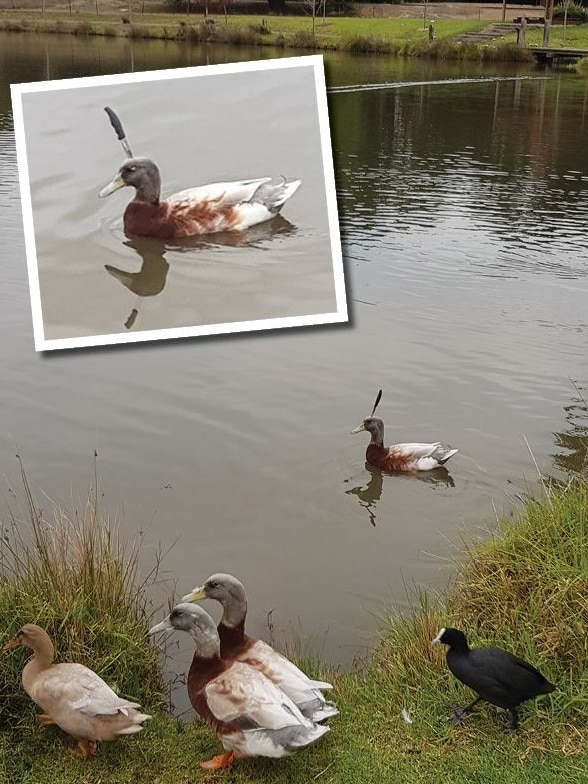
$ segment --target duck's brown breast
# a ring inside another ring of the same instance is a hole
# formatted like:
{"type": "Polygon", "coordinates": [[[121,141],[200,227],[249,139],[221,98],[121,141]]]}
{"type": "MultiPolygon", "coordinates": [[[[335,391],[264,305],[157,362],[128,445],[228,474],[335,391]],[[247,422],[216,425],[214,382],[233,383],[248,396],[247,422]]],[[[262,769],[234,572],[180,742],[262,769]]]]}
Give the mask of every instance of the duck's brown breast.
{"type": "Polygon", "coordinates": [[[174,239],[234,229],[239,223],[241,219],[236,208],[232,206],[219,209],[216,202],[167,202],[163,201],[158,204],[150,204],[143,202],[133,201],[128,204],[124,214],[124,230],[127,235],[152,237],[162,239],[174,239]]]}
{"type": "Polygon", "coordinates": [[[231,667],[231,663],[215,659],[204,659],[195,655],[190,668],[187,681],[189,698],[192,705],[197,714],[210,725],[215,732],[220,735],[229,735],[239,731],[239,728],[229,723],[219,720],[211,711],[206,698],[205,688],[211,681],[220,676],[231,667]]]}
{"type": "Polygon", "coordinates": [[[395,453],[393,448],[371,444],[367,446],[366,455],[366,462],[371,466],[392,472],[404,472],[413,470],[412,462],[407,455],[395,453]]]}

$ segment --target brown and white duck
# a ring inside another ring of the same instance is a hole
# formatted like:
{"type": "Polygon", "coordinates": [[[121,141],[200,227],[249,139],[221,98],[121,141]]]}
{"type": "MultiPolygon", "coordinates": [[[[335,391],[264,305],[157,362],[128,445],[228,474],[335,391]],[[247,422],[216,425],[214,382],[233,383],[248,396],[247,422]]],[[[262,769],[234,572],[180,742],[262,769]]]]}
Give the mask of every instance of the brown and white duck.
{"type": "Polygon", "coordinates": [[[427,443],[402,443],[384,447],[384,424],[382,420],[373,416],[383,393],[380,388],[370,416],[365,419],[355,428],[350,432],[354,434],[363,431],[368,431],[372,437],[366,451],[366,462],[373,467],[392,472],[413,472],[433,470],[442,466],[460,450],[447,446],[439,442],[427,443]]]}
{"type": "Polygon", "coordinates": [[[287,182],[285,178],[276,183],[269,177],[243,181],[214,183],[191,188],[173,194],[164,200],[160,200],[161,180],[158,166],[151,160],[144,157],[134,157],[124,161],[114,179],[100,191],[99,196],[104,197],[125,186],[135,187],[135,196],[125,209],[123,222],[126,235],[151,237],[167,240],[226,231],[240,231],[274,218],[289,198],[294,194],[301,184],[301,179],[287,182]]]}

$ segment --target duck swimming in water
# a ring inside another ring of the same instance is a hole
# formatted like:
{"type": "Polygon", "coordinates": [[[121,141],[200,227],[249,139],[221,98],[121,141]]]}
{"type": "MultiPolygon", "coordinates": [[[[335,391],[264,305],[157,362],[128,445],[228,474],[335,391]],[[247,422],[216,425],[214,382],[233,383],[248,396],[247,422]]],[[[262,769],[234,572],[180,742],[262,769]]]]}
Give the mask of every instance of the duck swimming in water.
{"type": "Polygon", "coordinates": [[[380,388],[371,415],[350,432],[354,434],[363,431],[368,431],[371,435],[371,439],[366,451],[366,462],[373,467],[392,472],[412,472],[432,470],[441,467],[460,450],[442,444],[438,442],[430,443],[408,443],[396,444],[388,447],[384,447],[384,424],[382,420],[373,416],[382,396],[382,391],[380,388]]]}
{"type": "Polygon", "coordinates": [[[159,169],[153,161],[144,157],[134,157],[124,161],[114,179],[100,191],[99,196],[104,197],[125,186],[135,187],[135,196],[125,209],[123,221],[125,233],[131,236],[142,236],[168,240],[226,231],[240,231],[275,217],[300,186],[301,180],[287,182],[285,178],[276,183],[270,177],[241,181],[210,184],[186,189],[171,195],[165,200],[160,200],[161,184],[159,169]]]}

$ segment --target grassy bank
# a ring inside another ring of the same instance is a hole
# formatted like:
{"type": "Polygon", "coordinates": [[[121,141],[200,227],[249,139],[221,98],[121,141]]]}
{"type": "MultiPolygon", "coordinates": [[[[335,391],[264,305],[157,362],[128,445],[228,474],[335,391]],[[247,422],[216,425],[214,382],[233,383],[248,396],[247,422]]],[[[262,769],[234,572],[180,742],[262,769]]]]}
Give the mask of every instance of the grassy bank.
{"type": "MultiPolygon", "coordinates": [[[[382,638],[369,662],[346,673],[330,673],[341,715],[331,721],[332,731],[317,747],[285,761],[255,760],[240,762],[231,772],[211,773],[199,770],[198,761],[218,751],[217,741],[206,727],[172,721],[160,707],[161,686],[153,671],[153,652],[144,633],[147,623],[142,587],[136,574],[126,585],[127,595],[117,621],[133,631],[97,644],[96,632],[105,620],[94,599],[100,578],[79,580],[74,605],[85,608],[80,617],[69,608],[72,597],[56,610],[62,591],[43,589],[39,600],[39,585],[53,586],[52,572],[63,569],[59,562],[42,560],[48,535],[41,519],[32,545],[23,542],[3,557],[0,594],[0,623],[5,639],[23,619],[52,625],[63,657],[68,658],[68,629],[81,618],[93,631],[82,648],[70,647],[99,671],[116,661],[118,683],[131,690],[155,716],[140,735],[101,746],[96,757],[84,763],[63,753],[64,738],[57,728],[39,728],[34,721],[32,708],[20,698],[15,668],[24,658],[15,653],[2,656],[0,668],[5,716],[0,731],[0,781],[31,784],[49,780],[55,784],[133,784],[147,780],[155,784],[189,784],[218,781],[307,784],[313,782],[424,784],[441,781],[481,784],[576,784],[584,778],[588,760],[588,482],[578,480],[565,487],[550,487],[541,501],[528,500],[514,521],[504,522],[490,540],[464,550],[457,568],[457,577],[448,595],[434,602],[421,595],[411,616],[383,618],[382,638]],[[484,706],[458,728],[441,720],[451,706],[469,701],[471,693],[446,670],[443,652],[429,646],[440,626],[452,624],[467,630],[472,644],[501,644],[536,664],[557,686],[557,691],[523,708],[521,730],[506,734],[504,721],[491,706],[484,706]],[[23,564],[16,573],[10,565],[15,551],[23,564]],[[402,709],[410,711],[412,725],[402,719],[402,709]]],[[[107,545],[93,553],[112,558],[114,574],[125,574],[130,559],[107,545]]],[[[108,542],[110,528],[91,512],[91,530],[100,532],[98,542],[108,542]]],[[[70,584],[80,570],[73,565],[67,578],[70,584]]],[[[60,530],[54,524],[50,539],[60,530]]]]}
{"type": "Polygon", "coordinates": [[[85,35],[119,36],[149,39],[181,40],[253,45],[265,45],[302,50],[332,50],[397,54],[404,56],[425,56],[448,59],[480,59],[523,60],[528,59],[520,48],[508,44],[504,47],[499,40],[490,46],[480,47],[474,44],[462,45],[454,42],[455,37],[482,29],[488,22],[477,20],[439,20],[435,22],[435,41],[430,43],[422,18],[407,19],[327,18],[326,24],[317,19],[313,36],[311,19],[304,17],[242,16],[214,17],[212,22],[205,23],[200,16],[152,14],[133,17],[130,24],[123,23],[119,15],[90,16],[81,14],[47,13],[42,18],[38,13],[4,12],[0,16],[0,30],[16,32],[34,32],[85,35]]]}

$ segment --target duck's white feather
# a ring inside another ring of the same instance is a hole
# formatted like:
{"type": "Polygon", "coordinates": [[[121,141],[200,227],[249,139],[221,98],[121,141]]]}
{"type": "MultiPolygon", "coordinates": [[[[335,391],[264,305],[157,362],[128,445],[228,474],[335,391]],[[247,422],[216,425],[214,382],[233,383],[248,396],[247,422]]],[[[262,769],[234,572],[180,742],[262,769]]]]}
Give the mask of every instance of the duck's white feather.
{"type": "Polygon", "coordinates": [[[270,177],[241,181],[212,183],[183,190],[173,194],[165,199],[170,203],[189,201],[194,202],[205,201],[216,202],[219,209],[220,208],[250,201],[260,186],[271,181],[270,177]]]}
{"type": "Polygon", "coordinates": [[[215,678],[204,689],[208,706],[216,718],[223,722],[239,724],[239,720],[244,718],[253,723],[260,729],[277,730],[285,727],[296,726],[310,728],[314,726],[312,721],[304,717],[293,701],[272,682],[256,669],[240,662],[235,662],[228,670],[215,678]]]}
{"type": "Polygon", "coordinates": [[[315,721],[321,720],[338,714],[338,710],[331,703],[327,702],[320,690],[328,690],[333,688],[330,683],[310,679],[307,675],[288,659],[262,640],[257,640],[254,644],[238,657],[238,660],[250,664],[260,670],[292,699],[296,705],[315,721]],[[304,710],[308,704],[309,711],[304,710]]]}
{"type": "Polygon", "coordinates": [[[388,448],[388,453],[396,457],[405,457],[419,470],[431,470],[439,467],[460,450],[448,447],[439,442],[433,443],[412,443],[394,444],[388,448]]]}
{"type": "Polygon", "coordinates": [[[102,678],[85,666],[77,663],[65,663],[55,665],[43,675],[41,679],[32,684],[29,694],[35,702],[38,691],[42,690],[42,700],[58,700],[66,704],[69,709],[93,716],[106,716],[121,713],[128,716],[130,709],[140,708],[139,704],[120,698],[102,678]]]}

